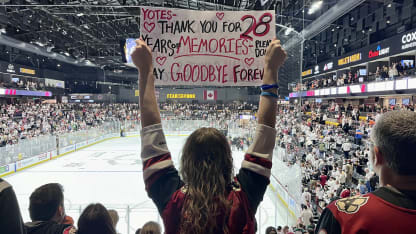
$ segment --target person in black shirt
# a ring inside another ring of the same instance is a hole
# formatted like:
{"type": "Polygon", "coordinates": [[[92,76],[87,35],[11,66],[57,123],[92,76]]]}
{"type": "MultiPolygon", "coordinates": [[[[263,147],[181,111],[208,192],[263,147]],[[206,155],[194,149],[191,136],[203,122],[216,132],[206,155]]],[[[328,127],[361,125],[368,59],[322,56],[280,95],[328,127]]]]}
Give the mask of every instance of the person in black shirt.
{"type": "Polygon", "coordinates": [[[61,185],[56,183],[49,183],[51,184],[46,184],[38,188],[31,194],[30,198],[29,211],[32,221],[25,224],[28,234],[76,234],[76,229],[70,224],[65,224],[67,219],[69,219],[65,214],[63,189],[61,185]]]}
{"type": "Polygon", "coordinates": [[[0,227],[1,233],[20,234],[26,234],[24,227],[23,221],[21,216],[19,207],[14,190],[10,184],[4,180],[0,178],[0,227]]]}

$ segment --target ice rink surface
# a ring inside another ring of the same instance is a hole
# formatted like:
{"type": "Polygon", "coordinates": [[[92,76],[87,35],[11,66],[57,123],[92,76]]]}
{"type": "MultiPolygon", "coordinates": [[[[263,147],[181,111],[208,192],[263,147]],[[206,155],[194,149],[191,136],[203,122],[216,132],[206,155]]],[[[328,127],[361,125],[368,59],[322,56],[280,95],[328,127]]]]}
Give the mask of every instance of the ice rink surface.
{"type": "MultiPolygon", "coordinates": [[[[140,137],[127,137],[109,140],[45,163],[11,175],[6,178],[13,186],[17,195],[24,221],[30,221],[28,210],[29,197],[35,188],[47,183],[59,183],[63,185],[64,189],[66,213],[77,220],[83,209],[90,203],[102,203],[109,209],[114,209],[118,211],[120,218],[117,228],[118,232],[124,234],[133,233],[147,221],[155,221],[162,222],[153,203],[147,196],[142,176],[142,167],[140,157],[140,137]]],[[[289,215],[287,209],[279,202],[272,202],[272,193],[268,191],[256,215],[259,228],[258,233],[265,233],[265,229],[269,226],[285,225],[289,222],[293,224],[293,220],[289,215]]],[[[186,138],[185,136],[167,136],[167,141],[176,167],[178,168],[180,152],[186,138]]],[[[235,173],[240,167],[244,153],[234,150],[235,173]]]]}

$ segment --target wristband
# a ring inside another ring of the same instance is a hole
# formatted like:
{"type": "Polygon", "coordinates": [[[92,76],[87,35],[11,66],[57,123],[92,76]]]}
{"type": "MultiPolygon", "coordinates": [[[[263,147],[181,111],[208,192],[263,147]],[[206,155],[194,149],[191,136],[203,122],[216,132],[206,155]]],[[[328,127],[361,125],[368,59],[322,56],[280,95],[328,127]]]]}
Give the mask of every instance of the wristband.
{"type": "Polygon", "coordinates": [[[262,91],[274,88],[279,88],[278,84],[276,83],[277,84],[268,85],[266,84],[261,86],[261,89],[262,91]]]}
{"type": "Polygon", "coordinates": [[[275,98],[279,98],[278,97],[275,93],[267,92],[263,92],[262,91],[261,96],[270,96],[275,98]]]}

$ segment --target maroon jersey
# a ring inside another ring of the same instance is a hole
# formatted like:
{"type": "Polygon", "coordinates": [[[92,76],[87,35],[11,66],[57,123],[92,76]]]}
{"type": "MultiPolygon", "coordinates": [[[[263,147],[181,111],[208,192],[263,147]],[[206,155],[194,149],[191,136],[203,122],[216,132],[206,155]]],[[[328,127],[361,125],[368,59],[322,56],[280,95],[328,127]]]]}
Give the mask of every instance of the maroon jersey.
{"type": "Polygon", "coordinates": [[[415,191],[406,191],[396,192],[388,188],[383,187],[371,193],[365,195],[345,198],[335,201],[328,206],[324,211],[317,226],[316,233],[321,234],[337,233],[348,234],[364,233],[368,234],[415,233],[416,211],[416,206],[415,191]]]}
{"type": "MultiPolygon", "coordinates": [[[[229,186],[228,200],[233,204],[228,215],[227,226],[230,234],[255,234],[255,214],[258,206],[262,200],[266,190],[271,172],[272,162],[271,158],[272,156],[276,135],[275,129],[260,124],[257,128],[256,135],[254,142],[248,149],[239,172],[235,178],[233,184],[229,186]]],[[[178,172],[173,165],[170,153],[167,147],[165,138],[160,124],[145,127],[141,132],[142,144],[142,148],[143,174],[148,195],[155,203],[163,220],[166,234],[176,234],[180,232],[181,215],[187,193],[186,186],[179,176],[178,172]]],[[[219,226],[216,233],[221,234],[223,229],[219,226]]],[[[221,215],[228,213],[224,210],[221,215]]],[[[223,220],[221,216],[217,220],[223,220]]]]}

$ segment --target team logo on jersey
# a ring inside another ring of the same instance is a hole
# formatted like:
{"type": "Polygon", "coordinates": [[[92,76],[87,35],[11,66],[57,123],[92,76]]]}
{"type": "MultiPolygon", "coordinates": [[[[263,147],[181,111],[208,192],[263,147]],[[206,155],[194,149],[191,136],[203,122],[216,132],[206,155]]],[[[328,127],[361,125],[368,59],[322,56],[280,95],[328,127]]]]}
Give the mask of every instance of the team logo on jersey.
{"type": "Polygon", "coordinates": [[[185,185],[180,188],[182,189],[180,189],[183,194],[186,194],[188,190],[188,185],[185,185]]]}
{"type": "Polygon", "coordinates": [[[335,204],[339,211],[349,214],[353,214],[359,211],[360,207],[364,206],[367,202],[369,199],[369,197],[361,197],[357,196],[359,197],[350,197],[338,200],[335,204]]]}
{"type": "Polygon", "coordinates": [[[63,231],[63,234],[76,234],[77,230],[72,226],[68,227],[63,231]]]}

